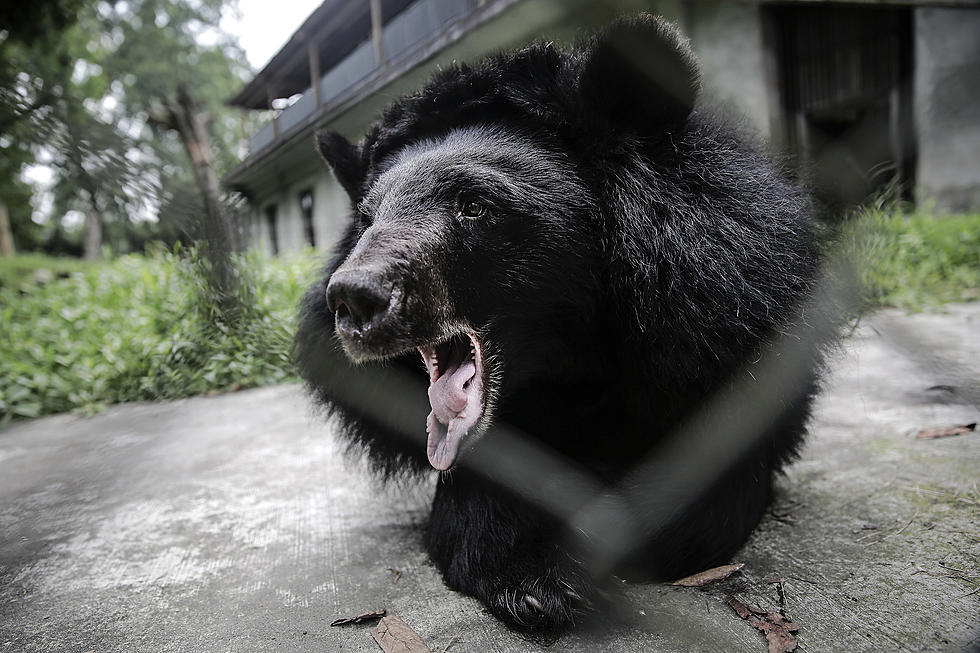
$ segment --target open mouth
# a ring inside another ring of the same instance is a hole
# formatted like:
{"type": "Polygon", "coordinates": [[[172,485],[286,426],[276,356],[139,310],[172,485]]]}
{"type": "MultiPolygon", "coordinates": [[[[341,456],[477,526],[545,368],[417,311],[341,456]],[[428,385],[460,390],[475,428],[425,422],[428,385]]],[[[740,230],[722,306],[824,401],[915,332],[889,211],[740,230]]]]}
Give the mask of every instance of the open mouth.
{"type": "Polygon", "coordinates": [[[430,383],[428,394],[432,409],[427,420],[427,454],[430,464],[436,469],[442,471],[448,470],[456,460],[462,442],[478,423],[484,408],[484,374],[483,353],[479,339],[473,333],[461,332],[443,341],[418,347],[429,374],[430,383]]]}

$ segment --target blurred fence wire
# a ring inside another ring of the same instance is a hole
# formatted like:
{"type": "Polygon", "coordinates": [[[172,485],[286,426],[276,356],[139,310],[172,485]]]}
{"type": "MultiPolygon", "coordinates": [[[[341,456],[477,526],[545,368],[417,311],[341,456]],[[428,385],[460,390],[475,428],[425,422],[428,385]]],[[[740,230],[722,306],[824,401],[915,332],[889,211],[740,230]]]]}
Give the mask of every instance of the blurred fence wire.
{"type": "MultiPolygon", "coordinates": [[[[680,515],[703,499],[738,463],[762,448],[772,426],[780,419],[786,397],[810,392],[816,362],[835,339],[843,317],[854,308],[857,291],[845,253],[831,252],[809,304],[800,308],[802,326],[776,337],[759,360],[737,373],[679,429],[659,442],[614,485],[506,423],[492,423],[479,456],[465,456],[460,464],[538,507],[559,524],[565,545],[598,583],[607,582],[618,568],[680,515]]],[[[894,43],[908,38],[906,17],[899,11],[887,14],[871,44],[836,43],[829,32],[815,35],[808,18],[810,10],[779,7],[765,10],[766,39],[782,57],[775,73],[782,115],[774,118],[773,146],[795,162],[799,176],[812,184],[836,220],[845,204],[871,196],[901,199],[908,196],[910,147],[906,52],[892,52],[894,43]],[[856,91],[860,97],[848,95],[844,87],[819,89],[800,76],[808,63],[821,66],[830,77],[841,74],[826,57],[839,44],[839,57],[860,59],[864,50],[884,43],[895,56],[895,66],[865,71],[869,83],[856,91]],[[867,102],[869,112],[858,115],[844,108],[856,98],[867,102]]],[[[336,377],[329,357],[318,363],[335,400],[424,449],[427,406],[417,401],[426,391],[419,381],[390,368],[384,376],[365,379],[336,377]]],[[[622,9],[617,2],[607,2],[595,12],[613,14],[622,9]]],[[[876,18],[858,11],[861,25],[876,18]]],[[[344,356],[338,345],[332,355],[344,356]]]]}
{"type": "MultiPolygon", "coordinates": [[[[831,255],[810,305],[801,308],[804,327],[778,337],[759,361],[733,379],[680,429],[658,445],[614,486],[507,424],[495,423],[484,437],[494,442],[477,457],[464,457],[463,464],[543,510],[563,525],[569,548],[581,557],[591,575],[602,582],[673,517],[696,503],[731,470],[733,464],[758,449],[769,425],[779,419],[782,397],[809,384],[816,350],[831,346],[843,315],[852,309],[857,292],[845,257],[831,255]]],[[[835,219],[846,213],[840,208],[870,198],[909,199],[914,156],[909,83],[909,9],[896,6],[877,12],[865,8],[835,8],[825,15],[810,6],[777,5],[763,9],[764,36],[776,57],[775,86],[772,145],[796,162],[800,177],[812,183],[835,219]],[[846,34],[871,33],[869,40],[835,38],[827,24],[857,25],[846,34]],[[893,57],[885,66],[863,66],[866,54],[873,51],[893,57]],[[841,61],[855,63],[858,79],[847,78],[841,61]],[[815,68],[822,78],[808,77],[815,68]]],[[[392,369],[383,377],[372,378],[368,386],[363,379],[338,377],[328,381],[334,398],[420,447],[426,446],[423,425],[429,408],[417,400],[426,390],[419,382],[392,369]]],[[[606,2],[593,9],[593,15],[621,11],[620,2],[606,2]]],[[[333,372],[330,357],[321,361],[319,375],[328,378],[333,372]]],[[[687,31],[694,27],[693,9],[684,14],[690,24],[680,26],[687,31]]],[[[707,3],[708,11],[724,12],[720,4],[707,3]]],[[[344,356],[338,346],[333,355],[344,356]]],[[[712,71],[715,79],[724,71],[712,71]]]]}
{"type": "MultiPolygon", "coordinates": [[[[631,554],[640,549],[679,513],[694,505],[741,460],[760,447],[769,427],[784,412],[783,397],[807,390],[816,352],[833,346],[843,312],[853,304],[854,290],[849,262],[839,256],[828,263],[810,302],[802,308],[802,326],[780,336],[750,368],[742,372],[700,408],[699,412],[637,462],[620,481],[609,486],[598,476],[510,425],[498,422],[491,424],[478,456],[464,456],[460,464],[486,479],[513,492],[555,519],[564,534],[564,547],[578,559],[596,582],[604,585],[631,554]]],[[[384,376],[369,380],[344,376],[345,365],[333,365],[329,356],[318,363],[319,371],[335,400],[421,448],[425,447],[424,423],[429,406],[418,399],[427,391],[417,379],[390,368],[384,376]]],[[[345,356],[338,345],[332,355],[345,356]]],[[[596,437],[615,437],[615,434],[600,434],[596,437]]]]}

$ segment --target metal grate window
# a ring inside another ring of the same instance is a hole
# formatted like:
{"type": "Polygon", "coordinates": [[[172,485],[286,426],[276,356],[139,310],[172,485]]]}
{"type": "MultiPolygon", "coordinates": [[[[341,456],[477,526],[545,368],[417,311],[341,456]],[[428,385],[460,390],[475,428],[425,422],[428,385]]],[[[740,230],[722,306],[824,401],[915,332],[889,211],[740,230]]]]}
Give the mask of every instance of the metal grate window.
{"type": "Polygon", "coordinates": [[[833,112],[864,105],[884,96],[909,75],[911,66],[909,42],[909,11],[872,7],[824,6],[780,7],[772,8],[780,24],[783,98],[787,109],[818,113],[828,111],[833,112]]]}
{"type": "Polygon", "coordinates": [[[910,194],[914,169],[914,131],[911,93],[913,69],[912,14],[908,7],[855,6],[831,3],[816,5],[777,4],[765,6],[771,36],[768,45],[777,63],[776,73],[782,117],[781,139],[811,177],[816,191],[832,206],[854,205],[880,193],[910,194]]]}

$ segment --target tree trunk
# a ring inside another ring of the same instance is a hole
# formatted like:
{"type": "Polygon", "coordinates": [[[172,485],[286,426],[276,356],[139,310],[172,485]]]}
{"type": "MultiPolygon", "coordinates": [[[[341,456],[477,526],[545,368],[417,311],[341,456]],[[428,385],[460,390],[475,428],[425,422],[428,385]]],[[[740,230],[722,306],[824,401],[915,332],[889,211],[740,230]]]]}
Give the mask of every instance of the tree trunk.
{"type": "Polygon", "coordinates": [[[0,256],[10,256],[16,253],[15,245],[6,207],[4,202],[0,199],[0,256]]]}
{"type": "Polygon", "coordinates": [[[178,88],[176,100],[168,98],[166,102],[171,126],[177,130],[181,137],[192,164],[195,181],[201,193],[205,211],[203,228],[206,251],[211,263],[218,289],[223,294],[232,292],[234,281],[229,259],[229,254],[236,249],[232,228],[220,200],[220,192],[213,156],[204,122],[196,110],[188,89],[182,85],[178,88]]]}
{"type": "Polygon", "coordinates": [[[85,225],[83,257],[87,260],[96,260],[102,258],[103,228],[101,215],[94,208],[86,212],[85,225]]]}
{"type": "MultiPolygon", "coordinates": [[[[87,194],[90,207],[85,217],[83,248],[83,258],[87,260],[102,259],[103,231],[103,219],[99,207],[97,185],[85,169],[84,158],[67,102],[63,100],[60,105],[60,111],[67,130],[69,149],[69,159],[73,167],[78,187],[87,194]]],[[[64,82],[66,89],[70,81],[66,78],[64,82]]]]}

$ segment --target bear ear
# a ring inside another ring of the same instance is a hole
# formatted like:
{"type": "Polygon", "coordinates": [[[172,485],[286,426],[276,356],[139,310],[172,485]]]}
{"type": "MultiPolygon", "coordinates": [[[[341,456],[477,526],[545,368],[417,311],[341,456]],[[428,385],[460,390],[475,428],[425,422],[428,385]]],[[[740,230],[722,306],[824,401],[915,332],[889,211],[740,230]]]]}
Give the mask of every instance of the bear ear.
{"type": "Polygon", "coordinates": [[[645,134],[672,131],[684,123],[695,105],[701,86],[700,66],[686,38],[669,22],[649,14],[641,14],[634,17],[618,20],[593,39],[586,53],[579,79],[579,88],[582,99],[593,115],[602,115],[614,127],[627,128],[645,134]]]}
{"type": "Polygon", "coordinates": [[[363,195],[363,184],[366,177],[367,167],[361,152],[361,148],[353,144],[338,132],[322,130],[316,133],[317,147],[321,155],[333,172],[338,181],[348,194],[353,204],[360,202],[363,195]]]}

